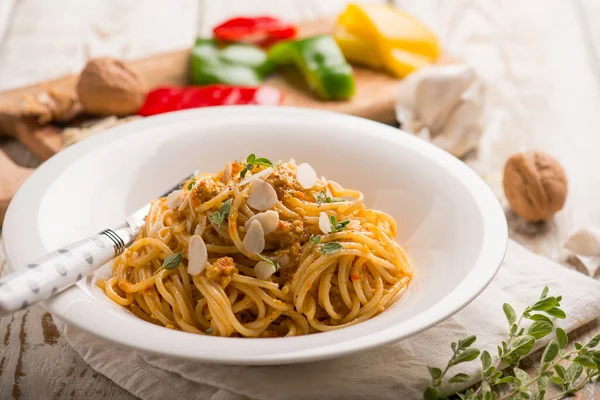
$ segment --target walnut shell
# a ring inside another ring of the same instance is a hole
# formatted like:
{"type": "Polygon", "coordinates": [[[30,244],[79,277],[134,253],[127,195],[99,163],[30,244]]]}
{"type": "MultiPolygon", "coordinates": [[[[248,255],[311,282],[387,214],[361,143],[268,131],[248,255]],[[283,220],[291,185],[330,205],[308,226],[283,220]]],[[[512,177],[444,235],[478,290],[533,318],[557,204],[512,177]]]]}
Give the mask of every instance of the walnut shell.
{"type": "Polygon", "coordinates": [[[125,116],[133,114],[140,108],[145,99],[146,93],[146,88],[140,76],[122,61],[110,58],[91,59],[82,72],[77,87],[77,94],[85,110],[90,114],[101,116],[125,116]]]}
{"type": "Polygon", "coordinates": [[[546,153],[539,151],[531,151],[512,155],[507,161],[504,168],[503,186],[506,197],[514,211],[526,221],[534,222],[552,219],[553,215],[564,207],[567,194],[567,180],[564,170],[556,160],[546,153]]]}

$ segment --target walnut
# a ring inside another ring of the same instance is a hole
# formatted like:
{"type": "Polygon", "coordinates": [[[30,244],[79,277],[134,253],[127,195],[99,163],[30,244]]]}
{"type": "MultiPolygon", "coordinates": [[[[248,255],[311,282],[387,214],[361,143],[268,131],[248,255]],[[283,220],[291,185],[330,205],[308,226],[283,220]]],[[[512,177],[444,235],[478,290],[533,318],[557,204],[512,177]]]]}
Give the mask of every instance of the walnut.
{"type": "Polygon", "coordinates": [[[146,89],[141,77],[122,61],[109,58],[91,59],[82,72],[77,87],[77,93],[80,101],[88,113],[99,116],[125,116],[133,114],[140,108],[145,99],[146,89]]]}
{"type": "Polygon", "coordinates": [[[504,191],[507,199],[514,211],[525,220],[532,222],[548,220],[564,206],[567,194],[567,178],[560,164],[552,157],[542,151],[530,151],[512,155],[505,164],[503,181],[504,191]]]}

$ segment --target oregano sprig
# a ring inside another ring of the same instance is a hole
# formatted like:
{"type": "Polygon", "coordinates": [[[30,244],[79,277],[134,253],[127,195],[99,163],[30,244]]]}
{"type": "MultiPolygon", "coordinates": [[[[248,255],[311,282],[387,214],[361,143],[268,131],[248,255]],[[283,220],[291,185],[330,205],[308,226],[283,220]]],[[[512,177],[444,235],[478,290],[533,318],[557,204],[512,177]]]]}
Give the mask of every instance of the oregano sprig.
{"type": "Polygon", "coordinates": [[[567,351],[568,339],[566,332],[559,327],[554,328],[553,318],[565,318],[566,314],[560,307],[562,296],[548,296],[549,291],[546,286],[537,301],[528,307],[518,316],[513,307],[506,303],[502,307],[508,323],[508,339],[497,346],[497,358],[495,364],[490,353],[471,347],[476,342],[475,335],[451,344],[453,355],[444,369],[428,367],[431,377],[431,383],[424,393],[425,400],[435,400],[440,398],[439,393],[444,384],[467,382],[472,378],[466,374],[460,373],[444,380],[449,369],[458,364],[473,360],[480,355],[481,369],[481,383],[476,387],[454,394],[462,400],[488,400],[531,399],[540,400],[545,399],[547,386],[553,384],[560,388],[560,393],[548,400],[561,399],[576,392],[589,382],[598,380],[600,376],[600,350],[596,349],[600,341],[600,333],[585,344],[574,343],[575,350],[567,351]],[[538,340],[551,334],[553,331],[557,339],[552,339],[544,349],[539,366],[533,377],[519,367],[520,360],[530,354],[538,340]],[[532,321],[528,328],[521,327],[524,320],[532,321]],[[505,370],[500,369],[501,362],[509,366],[505,370]],[[567,369],[562,366],[563,362],[571,362],[567,369]],[[504,383],[502,393],[497,389],[504,383]]]}
{"type": "Polygon", "coordinates": [[[252,170],[255,166],[260,166],[273,167],[273,163],[269,160],[265,158],[258,158],[254,155],[256,154],[251,154],[246,158],[246,162],[244,167],[240,173],[240,177],[243,178],[246,176],[247,172],[252,170]]]}
{"type": "Polygon", "coordinates": [[[331,215],[333,216],[330,216],[331,229],[331,233],[333,233],[341,231],[345,229],[350,222],[350,220],[346,220],[338,222],[335,216],[331,215]]]}
{"type": "Polygon", "coordinates": [[[217,225],[219,230],[223,223],[228,217],[230,212],[233,199],[229,199],[223,203],[218,211],[213,213],[209,217],[209,221],[217,225]]]}
{"type": "Polygon", "coordinates": [[[317,203],[318,204],[329,203],[344,202],[345,200],[341,198],[327,196],[325,190],[323,190],[315,195],[315,199],[317,203]]]}

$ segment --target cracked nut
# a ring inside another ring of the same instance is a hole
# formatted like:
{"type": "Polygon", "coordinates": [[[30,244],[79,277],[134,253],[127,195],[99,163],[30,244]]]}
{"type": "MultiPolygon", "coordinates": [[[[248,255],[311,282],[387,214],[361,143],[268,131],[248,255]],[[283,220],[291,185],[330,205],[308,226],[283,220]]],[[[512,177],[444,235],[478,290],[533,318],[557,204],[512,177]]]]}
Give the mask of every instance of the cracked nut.
{"type": "Polygon", "coordinates": [[[551,219],[555,213],[563,208],[567,194],[567,178],[560,164],[548,154],[540,151],[529,151],[512,155],[507,161],[504,168],[503,186],[506,197],[512,208],[518,215],[527,221],[532,222],[542,221],[551,219]]]}
{"type": "Polygon", "coordinates": [[[145,86],[140,76],[122,61],[110,58],[99,58],[90,60],[82,72],[77,87],[77,94],[85,110],[90,114],[100,116],[124,116],[135,114],[144,102],[146,95],[145,86]]]}

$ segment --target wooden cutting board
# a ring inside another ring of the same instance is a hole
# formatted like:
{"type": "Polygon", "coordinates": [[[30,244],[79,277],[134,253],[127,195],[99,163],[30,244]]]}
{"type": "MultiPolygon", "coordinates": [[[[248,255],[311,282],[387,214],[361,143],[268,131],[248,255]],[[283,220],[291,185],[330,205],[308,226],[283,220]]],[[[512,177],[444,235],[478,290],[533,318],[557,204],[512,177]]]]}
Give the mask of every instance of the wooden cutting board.
{"type": "MultiPolygon", "coordinates": [[[[70,75],[58,79],[0,93],[0,135],[12,136],[24,144],[40,161],[44,161],[60,150],[62,146],[61,132],[66,127],[86,119],[77,100],[75,88],[79,75],[70,75]]],[[[265,82],[282,90],[285,94],[284,105],[330,110],[362,117],[386,123],[394,123],[394,112],[393,107],[399,80],[384,73],[363,68],[355,67],[356,94],[351,100],[340,102],[324,102],[319,100],[308,90],[299,73],[288,71],[274,75],[265,82]]],[[[188,81],[189,49],[152,56],[129,63],[151,88],[161,85],[185,85],[188,81]]],[[[14,194],[33,170],[17,166],[0,150],[0,223],[14,194]]],[[[305,22],[299,25],[301,37],[333,31],[334,18],[305,22]]]]}

